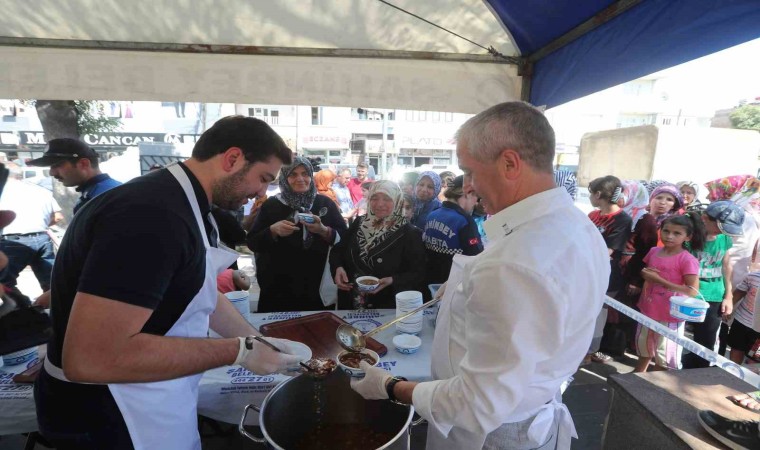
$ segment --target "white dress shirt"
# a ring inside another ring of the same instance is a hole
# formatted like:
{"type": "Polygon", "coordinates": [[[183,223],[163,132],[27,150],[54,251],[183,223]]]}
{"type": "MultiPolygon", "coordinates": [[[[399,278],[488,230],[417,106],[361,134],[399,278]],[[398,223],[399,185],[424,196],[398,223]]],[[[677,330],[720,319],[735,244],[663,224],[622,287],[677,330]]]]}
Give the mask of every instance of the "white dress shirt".
{"type": "MultiPolygon", "coordinates": [[[[428,444],[430,449],[480,449],[488,434],[504,424],[518,422],[537,416],[536,422],[552,422],[556,398],[562,383],[576,371],[589,347],[597,316],[602,307],[610,271],[608,251],[600,234],[588,217],[575,207],[563,188],[555,188],[527,198],[487,219],[485,227],[489,243],[483,253],[464,262],[461,272],[461,283],[448,284],[437,322],[433,346],[432,371],[435,381],[417,384],[413,393],[413,403],[418,413],[430,423],[428,444]],[[550,416],[536,414],[550,408],[550,416]]],[[[536,439],[546,438],[545,427],[536,439]]],[[[451,276],[456,277],[456,263],[451,276]]]]}

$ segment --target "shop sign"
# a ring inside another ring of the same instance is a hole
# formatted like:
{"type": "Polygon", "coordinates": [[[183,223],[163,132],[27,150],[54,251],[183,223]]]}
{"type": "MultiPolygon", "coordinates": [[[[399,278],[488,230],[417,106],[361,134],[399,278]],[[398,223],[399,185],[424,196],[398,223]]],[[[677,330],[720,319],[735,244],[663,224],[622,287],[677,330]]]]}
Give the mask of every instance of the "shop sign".
{"type": "Polygon", "coordinates": [[[455,142],[453,138],[439,137],[425,137],[421,136],[417,137],[413,136],[403,136],[400,140],[401,148],[409,148],[442,149],[455,149],[455,142]]]}
{"type": "Polygon", "coordinates": [[[331,134],[306,134],[300,137],[301,147],[305,148],[324,149],[349,149],[349,135],[331,134]]]}
{"type": "MultiPolygon", "coordinates": [[[[193,134],[157,133],[125,133],[107,132],[105,133],[95,133],[82,136],[82,140],[91,146],[106,147],[112,146],[117,147],[132,146],[136,146],[143,142],[155,143],[178,144],[194,144],[201,135],[193,134]]],[[[44,132],[38,131],[17,131],[15,132],[6,132],[0,133],[0,144],[5,146],[28,145],[45,145],[46,141],[44,136],[44,132]]]]}

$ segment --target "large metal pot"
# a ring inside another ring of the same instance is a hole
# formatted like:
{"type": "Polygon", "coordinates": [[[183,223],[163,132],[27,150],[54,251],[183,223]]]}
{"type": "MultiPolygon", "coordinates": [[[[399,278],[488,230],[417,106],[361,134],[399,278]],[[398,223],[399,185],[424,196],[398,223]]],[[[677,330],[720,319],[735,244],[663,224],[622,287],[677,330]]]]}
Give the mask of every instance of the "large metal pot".
{"type": "Polygon", "coordinates": [[[421,423],[423,418],[411,423],[414,410],[411,405],[402,405],[386,401],[366,401],[350,388],[349,379],[342,371],[337,370],[324,380],[316,381],[305,375],[297,376],[278,385],[268,394],[260,407],[253,405],[246,406],[239,425],[239,430],[241,434],[258,443],[266,443],[270,448],[286,450],[293,449],[296,443],[319,423],[326,424],[366,424],[376,431],[395,436],[377,449],[387,450],[408,450],[410,446],[410,436],[411,426],[421,423]],[[259,413],[259,425],[264,438],[253,436],[244,427],[247,415],[251,408],[259,413]],[[316,412],[316,398],[322,399],[319,417],[316,412]]]}

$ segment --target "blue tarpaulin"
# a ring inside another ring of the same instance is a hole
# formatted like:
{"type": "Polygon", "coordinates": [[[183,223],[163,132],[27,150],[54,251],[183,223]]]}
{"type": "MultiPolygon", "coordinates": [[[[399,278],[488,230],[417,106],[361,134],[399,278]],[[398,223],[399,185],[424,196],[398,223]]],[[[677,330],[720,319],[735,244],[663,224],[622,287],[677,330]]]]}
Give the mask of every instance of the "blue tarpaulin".
{"type": "MultiPolygon", "coordinates": [[[[536,62],[534,67],[530,97],[531,103],[550,107],[725,49],[760,37],[760,0],[645,0],[616,17],[536,62]]],[[[495,14],[500,18],[524,58],[535,52],[617,2],[606,0],[487,0],[495,14]]]]}

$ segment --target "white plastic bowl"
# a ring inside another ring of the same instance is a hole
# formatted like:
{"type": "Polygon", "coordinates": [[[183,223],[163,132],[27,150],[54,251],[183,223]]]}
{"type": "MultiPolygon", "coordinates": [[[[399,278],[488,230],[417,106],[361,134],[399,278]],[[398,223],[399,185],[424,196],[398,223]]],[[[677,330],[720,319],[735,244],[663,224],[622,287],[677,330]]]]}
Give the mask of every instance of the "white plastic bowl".
{"type": "MultiPolygon", "coordinates": [[[[356,378],[363,378],[365,374],[364,370],[347,366],[341,362],[340,358],[344,355],[351,352],[344,350],[337,355],[336,360],[338,365],[345,373],[351,377],[356,378]]],[[[379,355],[375,352],[371,350],[365,348],[360,352],[370,356],[376,361],[375,366],[379,363],[380,359],[379,355]]]]}
{"type": "Polygon", "coordinates": [[[356,277],[356,281],[358,289],[363,292],[370,292],[374,291],[377,287],[379,282],[379,278],[372,276],[362,276],[357,278],[356,277]],[[368,281],[373,281],[377,284],[372,285],[370,284],[363,284],[368,281]]]}
{"type": "Polygon", "coordinates": [[[406,354],[411,354],[417,352],[421,346],[421,340],[419,337],[412,334],[400,334],[393,337],[393,343],[396,349],[399,353],[406,354]]]}
{"type": "Polygon", "coordinates": [[[670,299],[670,315],[675,318],[691,322],[704,322],[709,307],[709,303],[705,301],[690,297],[680,296],[672,296],[670,299]]]}

